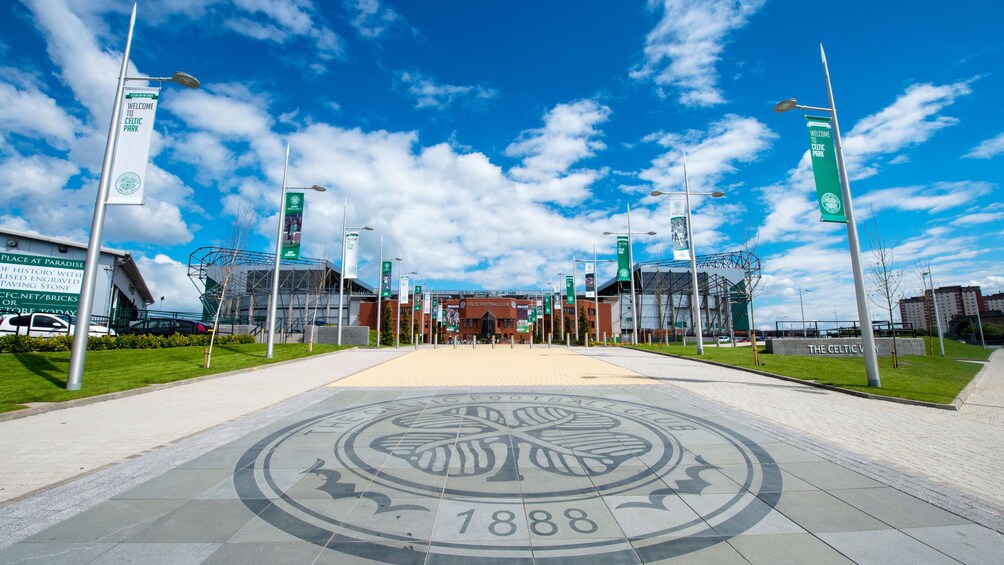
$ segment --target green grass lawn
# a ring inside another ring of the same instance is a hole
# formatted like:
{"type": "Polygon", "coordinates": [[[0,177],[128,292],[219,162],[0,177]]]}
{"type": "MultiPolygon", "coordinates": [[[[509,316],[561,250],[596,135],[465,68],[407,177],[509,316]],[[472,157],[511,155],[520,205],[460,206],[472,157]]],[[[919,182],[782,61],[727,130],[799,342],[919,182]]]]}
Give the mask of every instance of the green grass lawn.
{"type": "MultiPolygon", "coordinates": [[[[764,353],[759,346],[761,366],[754,366],[751,347],[712,346],[706,345],[704,359],[733,366],[752,369],[874,394],[938,403],[950,403],[981,369],[979,364],[961,361],[957,359],[986,359],[990,352],[975,346],[945,340],[946,356],[905,356],[900,358],[900,367],[893,370],[890,358],[878,358],[881,384],[878,388],[868,387],[863,358],[831,358],[773,355],[764,353]]],[[[671,344],[670,346],[639,346],[640,349],[669,353],[683,357],[697,358],[696,346],[671,344]]]]}
{"type": "Polygon", "coordinates": [[[215,345],[210,369],[202,369],[204,346],[155,349],[92,351],[87,352],[81,391],[65,391],[70,352],[11,354],[0,354],[0,413],[23,408],[26,403],[39,402],[57,402],[138,388],[151,384],[166,383],[335,351],[347,346],[315,344],[312,353],[308,353],[306,344],[275,344],[273,359],[265,359],[266,344],[215,345]]]}

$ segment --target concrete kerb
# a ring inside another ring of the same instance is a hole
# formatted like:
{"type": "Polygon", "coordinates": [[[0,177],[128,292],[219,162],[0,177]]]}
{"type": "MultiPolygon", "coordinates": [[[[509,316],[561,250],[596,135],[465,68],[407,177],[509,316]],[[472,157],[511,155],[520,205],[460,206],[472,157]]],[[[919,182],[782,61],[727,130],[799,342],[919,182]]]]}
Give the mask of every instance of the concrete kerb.
{"type": "Polygon", "coordinates": [[[757,370],[727,364],[704,359],[682,356],[664,352],[651,351],[637,347],[625,345],[623,347],[647,353],[665,356],[712,365],[719,367],[741,371],[757,375],[832,391],[853,396],[864,398],[945,410],[958,411],[959,407],[956,403],[959,397],[951,404],[936,403],[878,395],[811,381],[799,379],[757,370]]]}
{"type": "Polygon", "coordinates": [[[48,403],[43,406],[37,406],[8,412],[0,413],[0,422],[18,419],[48,412],[80,406],[142,394],[179,386],[256,371],[266,368],[277,367],[309,359],[333,355],[357,349],[359,347],[350,347],[341,350],[313,355],[307,357],[282,361],[220,373],[180,380],[167,383],[154,383],[138,388],[87,397],[59,402],[48,403]]]}

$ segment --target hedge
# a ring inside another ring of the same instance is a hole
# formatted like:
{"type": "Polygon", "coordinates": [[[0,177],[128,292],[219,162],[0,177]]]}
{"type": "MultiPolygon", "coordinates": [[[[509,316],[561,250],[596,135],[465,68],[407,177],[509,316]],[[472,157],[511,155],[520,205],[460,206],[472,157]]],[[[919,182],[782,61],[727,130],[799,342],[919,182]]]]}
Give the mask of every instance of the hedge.
{"type": "MultiPolygon", "coordinates": [[[[91,336],[88,340],[88,350],[147,349],[192,346],[208,346],[210,337],[206,334],[186,335],[174,334],[170,336],[129,334],[117,336],[91,336]]],[[[12,334],[0,336],[0,353],[53,352],[70,351],[72,343],[72,336],[57,336],[46,338],[12,334]]],[[[214,343],[218,345],[255,343],[254,336],[243,334],[217,336],[214,343]]]]}

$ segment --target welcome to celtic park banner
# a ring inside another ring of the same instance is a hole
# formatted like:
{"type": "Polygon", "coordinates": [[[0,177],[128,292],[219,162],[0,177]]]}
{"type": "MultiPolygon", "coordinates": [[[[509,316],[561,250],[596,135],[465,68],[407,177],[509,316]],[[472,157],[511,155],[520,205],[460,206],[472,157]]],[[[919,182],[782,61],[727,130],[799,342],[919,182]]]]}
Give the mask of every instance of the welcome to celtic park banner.
{"type": "Polygon", "coordinates": [[[154,124],[160,89],[144,87],[125,87],[123,91],[117,143],[115,145],[110,176],[111,184],[106,200],[106,204],[142,205],[146,179],[146,173],[154,124]]]}
{"type": "Polygon", "coordinates": [[[48,312],[72,315],[76,315],[83,275],[84,261],[23,254],[0,253],[0,310],[27,312],[48,312]]]}
{"type": "Polygon", "coordinates": [[[346,234],[344,243],[345,247],[345,259],[343,269],[343,277],[346,279],[354,279],[358,278],[358,248],[359,234],[356,232],[351,232],[346,234]]]}
{"type": "Polygon", "coordinates": [[[543,298],[543,311],[545,315],[552,315],[552,308],[551,297],[550,293],[546,293],[543,298]]]}
{"type": "Polygon", "coordinates": [[[821,221],[846,223],[846,219],[834,146],[831,120],[827,117],[806,116],[810,143],[810,154],[817,193],[817,198],[821,213],[821,221]]]}
{"type": "Polygon", "coordinates": [[[566,305],[575,305],[575,288],[574,277],[569,274],[566,278],[566,296],[565,301],[566,305]]]}

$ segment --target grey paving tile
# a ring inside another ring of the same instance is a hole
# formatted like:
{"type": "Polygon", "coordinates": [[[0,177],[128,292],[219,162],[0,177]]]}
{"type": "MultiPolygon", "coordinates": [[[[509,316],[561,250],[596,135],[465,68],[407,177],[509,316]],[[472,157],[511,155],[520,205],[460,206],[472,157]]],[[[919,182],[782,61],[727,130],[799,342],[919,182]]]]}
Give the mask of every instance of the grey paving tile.
{"type": "Polygon", "coordinates": [[[626,540],[604,540],[596,539],[590,541],[594,543],[605,541],[609,542],[597,547],[571,547],[567,549],[556,549],[535,544],[533,548],[533,561],[535,565],[566,565],[571,562],[583,565],[641,565],[643,562],[631,544],[626,540]]]}
{"type": "Polygon", "coordinates": [[[434,525],[440,503],[439,499],[429,497],[425,498],[417,498],[395,497],[391,499],[384,497],[374,499],[362,497],[344,518],[344,522],[376,533],[377,537],[406,538],[428,544],[434,525]]]}
{"type": "Polygon", "coordinates": [[[686,564],[703,565],[711,563],[718,564],[737,564],[748,565],[747,561],[733,548],[727,544],[723,538],[710,536],[705,537],[679,538],[661,538],[633,541],[632,545],[645,564],[686,564]]]}
{"type": "Polygon", "coordinates": [[[415,542],[403,543],[376,543],[342,542],[333,541],[324,548],[314,563],[318,565],[372,565],[376,563],[391,563],[403,565],[423,565],[427,557],[428,545],[415,542]]]}
{"type": "Polygon", "coordinates": [[[892,488],[851,489],[836,489],[827,491],[832,495],[848,503],[882,521],[898,529],[915,527],[955,525],[969,524],[968,520],[892,488]]]}
{"type": "Polygon", "coordinates": [[[640,465],[622,465],[600,476],[589,477],[600,494],[607,495],[645,495],[653,490],[670,487],[655,472],[646,466],[640,465]]]}
{"type": "Polygon", "coordinates": [[[660,532],[677,537],[698,535],[703,536],[716,536],[714,530],[676,494],[668,494],[665,496],[653,498],[648,496],[607,496],[603,498],[624,535],[631,539],[649,536],[656,532],[660,532]]]}
{"type": "Polygon", "coordinates": [[[806,533],[803,528],[750,493],[744,493],[736,496],[721,494],[693,495],[679,495],[682,500],[709,523],[720,536],[734,536],[742,534],[769,534],[806,533]]]}
{"type": "Polygon", "coordinates": [[[782,493],[775,504],[775,508],[801,527],[810,532],[833,532],[889,529],[888,525],[836,498],[823,491],[791,491],[782,493]]]}
{"type": "Polygon", "coordinates": [[[179,500],[192,499],[233,474],[231,470],[223,469],[174,469],[114,497],[114,499],[134,499],[179,500]]]}
{"type": "Polygon", "coordinates": [[[432,533],[432,542],[474,544],[480,541],[495,541],[504,540],[527,544],[530,536],[522,500],[517,496],[506,499],[499,499],[490,504],[478,501],[453,500],[446,498],[442,500],[432,533]]]}
{"type": "Polygon", "coordinates": [[[624,537],[624,531],[603,499],[599,498],[577,500],[573,502],[551,503],[524,502],[526,514],[527,526],[530,532],[531,542],[535,546],[545,542],[550,543],[555,540],[586,540],[614,538],[619,539],[624,537]]]}
{"type": "Polygon", "coordinates": [[[24,540],[33,543],[107,542],[120,542],[126,540],[139,531],[148,527],[155,521],[182,506],[186,502],[181,500],[109,500],[93,508],[59,523],[24,540]]]}
{"type": "Polygon", "coordinates": [[[196,500],[188,502],[176,510],[159,519],[148,527],[132,536],[128,541],[137,543],[146,542],[168,542],[179,543],[188,542],[223,543],[255,516],[241,501],[217,500],[196,500]]]}
{"type": "Polygon", "coordinates": [[[882,531],[836,532],[817,534],[821,539],[860,565],[899,563],[919,563],[935,565],[940,564],[957,564],[957,561],[921,542],[897,530],[884,530],[882,531]]]}
{"type": "MultiPolygon", "coordinates": [[[[819,488],[801,479],[782,469],[777,468],[778,475],[771,474],[766,477],[756,490],[757,493],[777,493],[789,491],[804,490],[820,490],[819,488]]],[[[721,467],[720,471],[727,476],[736,481],[743,480],[748,475],[749,471],[746,466],[736,466],[730,465],[721,467]]]]}
{"type": "Polygon", "coordinates": [[[292,564],[297,563],[310,564],[319,556],[324,547],[304,542],[277,542],[273,541],[260,543],[227,543],[222,545],[204,561],[204,565],[257,565],[271,563],[279,564],[286,563],[292,564]]]}
{"type": "Polygon", "coordinates": [[[221,545],[216,543],[121,543],[89,563],[95,565],[141,564],[148,565],[197,565],[202,563],[221,545]]]}
{"type": "Polygon", "coordinates": [[[886,485],[834,463],[826,461],[818,461],[814,462],[802,462],[780,463],[779,467],[821,489],[845,489],[883,487],[886,485]]]}
{"type": "Polygon", "coordinates": [[[64,565],[68,563],[86,563],[115,547],[115,543],[19,543],[0,550],[0,563],[8,564],[43,565],[64,565]]]}
{"type": "Polygon", "coordinates": [[[188,462],[178,466],[176,469],[228,469],[233,470],[247,449],[246,447],[238,447],[227,445],[208,452],[188,462]]]}
{"type": "Polygon", "coordinates": [[[902,532],[968,565],[985,564],[1004,561],[1004,534],[975,524],[902,529],[902,532]]]}
{"type": "Polygon", "coordinates": [[[794,565],[852,565],[853,562],[811,534],[773,534],[771,535],[741,535],[728,539],[728,543],[753,565],[773,565],[777,564],[794,565]]]}
{"type": "MultiPolygon", "coordinates": [[[[480,565],[534,565],[533,553],[531,549],[495,549],[482,555],[478,555],[476,563],[480,565]]],[[[470,553],[466,555],[461,555],[442,553],[442,549],[433,544],[430,548],[430,552],[425,565],[468,565],[474,562],[470,553]]]]}

